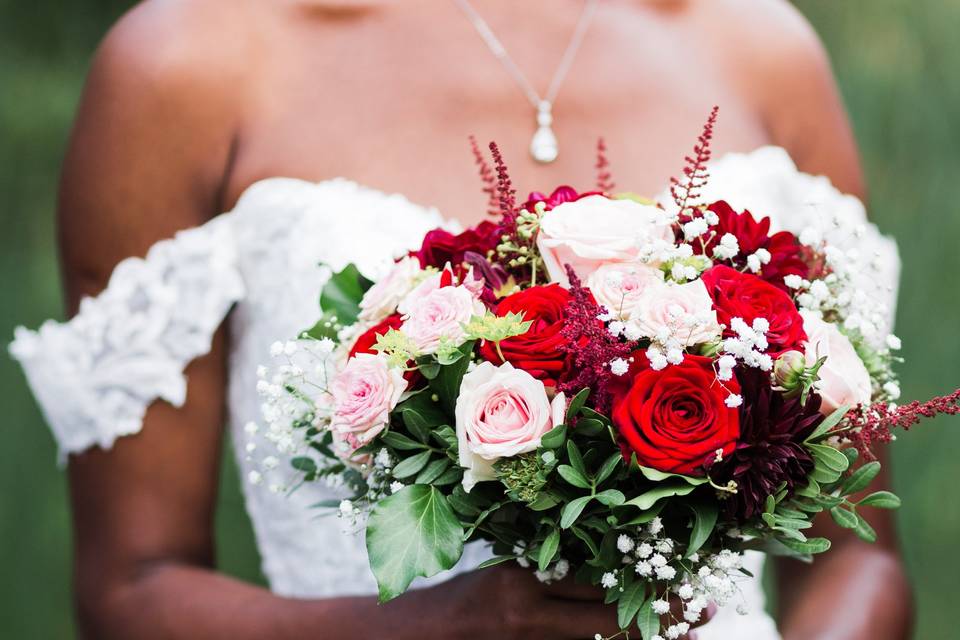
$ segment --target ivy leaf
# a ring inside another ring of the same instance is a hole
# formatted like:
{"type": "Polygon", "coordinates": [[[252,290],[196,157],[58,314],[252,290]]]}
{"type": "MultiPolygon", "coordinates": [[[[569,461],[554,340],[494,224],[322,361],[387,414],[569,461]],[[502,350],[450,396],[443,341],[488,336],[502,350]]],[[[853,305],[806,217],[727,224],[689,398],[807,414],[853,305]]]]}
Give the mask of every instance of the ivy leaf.
{"type": "Polygon", "coordinates": [[[896,509],[900,507],[901,501],[899,497],[888,491],[879,491],[871,494],[862,499],[857,506],[870,506],[883,509],[896,509]]]}
{"type": "Polygon", "coordinates": [[[371,568],[378,584],[380,602],[386,602],[402,594],[416,577],[429,577],[454,566],[463,552],[463,528],[444,496],[436,488],[425,485],[408,485],[398,492],[378,502],[370,515],[366,531],[366,544],[371,568]]]}
{"type": "Polygon", "coordinates": [[[617,603],[617,617],[619,628],[625,630],[629,628],[646,600],[646,583],[642,580],[638,579],[627,585],[622,593],[621,593],[617,603]]]}
{"type": "Polygon", "coordinates": [[[625,502],[624,505],[634,506],[642,510],[649,509],[660,500],[668,497],[689,495],[697,486],[683,482],[672,482],[670,483],[663,483],[648,491],[636,497],[625,502]]]}
{"type": "Polygon", "coordinates": [[[339,323],[346,326],[356,322],[359,312],[359,304],[365,291],[373,284],[362,276],[354,264],[348,264],[343,270],[332,275],[322,289],[320,300],[320,306],[323,311],[331,313],[336,316],[339,323]]]}
{"type": "Polygon", "coordinates": [[[844,495],[856,493],[866,488],[873,480],[877,476],[881,469],[881,463],[877,461],[873,461],[863,465],[857,469],[845,480],[841,486],[841,491],[844,495]]]}
{"type": "Polygon", "coordinates": [[[687,505],[694,512],[694,521],[685,557],[689,557],[698,551],[709,538],[717,522],[719,511],[717,504],[712,502],[700,502],[687,505]]]}
{"type": "Polygon", "coordinates": [[[540,571],[545,571],[555,556],[559,547],[560,539],[560,531],[554,528],[547,536],[541,546],[538,558],[538,567],[540,571]]]}

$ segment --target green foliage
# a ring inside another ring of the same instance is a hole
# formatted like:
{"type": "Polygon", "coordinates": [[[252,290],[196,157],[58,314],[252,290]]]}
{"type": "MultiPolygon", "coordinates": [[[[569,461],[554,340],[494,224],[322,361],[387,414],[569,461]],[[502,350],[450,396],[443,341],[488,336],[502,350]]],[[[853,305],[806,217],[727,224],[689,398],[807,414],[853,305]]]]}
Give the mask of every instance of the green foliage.
{"type": "Polygon", "coordinates": [[[366,542],[371,568],[378,582],[380,602],[385,602],[402,594],[416,577],[429,577],[454,566],[461,556],[463,547],[463,528],[446,498],[434,487],[416,484],[407,486],[397,493],[380,501],[371,513],[366,530],[366,542]]]}
{"type": "Polygon", "coordinates": [[[332,274],[322,289],[320,297],[320,308],[326,313],[331,313],[335,315],[339,323],[346,326],[356,322],[359,311],[359,304],[365,291],[371,286],[371,282],[362,276],[354,264],[348,264],[342,271],[332,274]]]}

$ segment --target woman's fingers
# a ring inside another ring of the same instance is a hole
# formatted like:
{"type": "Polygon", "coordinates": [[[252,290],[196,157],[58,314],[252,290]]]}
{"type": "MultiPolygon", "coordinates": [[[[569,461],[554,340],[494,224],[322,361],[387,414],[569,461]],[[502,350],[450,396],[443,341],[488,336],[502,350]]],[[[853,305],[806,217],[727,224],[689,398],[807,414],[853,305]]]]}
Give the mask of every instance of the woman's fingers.
{"type": "Polygon", "coordinates": [[[548,597],[564,600],[591,601],[602,601],[604,598],[604,592],[602,588],[591,585],[579,583],[571,577],[568,577],[563,580],[543,585],[543,590],[548,597]]]}
{"type": "Polygon", "coordinates": [[[545,600],[546,605],[545,612],[549,617],[551,630],[557,637],[567,640],[579,640],[592,639],[597,633],[604,637],[610,637],[618,634],[620,630],[617,622],[615,606],[606,605],[599,601],[593,602],[570,600],[554,600],[545,600]]]}

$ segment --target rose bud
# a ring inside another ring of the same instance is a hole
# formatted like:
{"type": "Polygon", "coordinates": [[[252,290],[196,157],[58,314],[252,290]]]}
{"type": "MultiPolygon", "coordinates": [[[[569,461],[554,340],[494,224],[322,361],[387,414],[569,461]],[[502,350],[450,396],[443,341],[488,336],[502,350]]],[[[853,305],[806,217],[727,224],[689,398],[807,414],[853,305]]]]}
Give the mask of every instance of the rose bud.
{"type": "Polygon", "coordinates": [[[795,350],[789,350],[778,357],[775,362],[773,371],[776,384],[788,392],[792,392],[798,389],[803,375],[806,369],[806,362],[804,354],[795,350]]]}

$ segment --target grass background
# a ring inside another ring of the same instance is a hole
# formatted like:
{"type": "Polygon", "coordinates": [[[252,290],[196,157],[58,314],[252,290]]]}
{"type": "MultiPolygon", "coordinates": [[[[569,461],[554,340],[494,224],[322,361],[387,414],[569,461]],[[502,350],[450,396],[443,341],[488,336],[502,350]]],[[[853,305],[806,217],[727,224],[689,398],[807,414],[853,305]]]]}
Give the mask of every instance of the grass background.
{"type": "MultiPolygon", "coordinates": [[[[899,238],[904,264],[898,323],[907,363],[901,367],[905,397],[922,397],[944,392],[960,382],[960,343],[955,336],[960,323],[960,200],[955,192],[960,174],[960,80],[956,30],[960,22],[960,0],[796,0],[827,43],[860,142],[872,196],[871,215],[881,228],[899,238]]],[[[57,174],[68,129],[91,52],[105,29],[130,3],[121,1],[0,0],[0,317],[0,338],[5,341],[17,323],[33,326],[61,312],[52,223],[57,174]]],[[[73,638],[70,593],[71,548],[64,475],[55,470],[55,447],[17,368],[8,358],[0,358],[3,419],[0,462],[0,635],[5,638],[73,638]]],[[[955,585],[960,565],[955,544],[960,536],[960,502],[952,492],[960,486],[960,419],[942,419],[903,438],[893,448],[895,487],[905,503],[898,516],[907,563],[916,589],[918,604],[917,638],[956,638],[955,585]]],[[[226,455],[218,519],[219,556],[222,570],[246,579],[260,580],[257,558],[230,457],[226,455]]]]}

